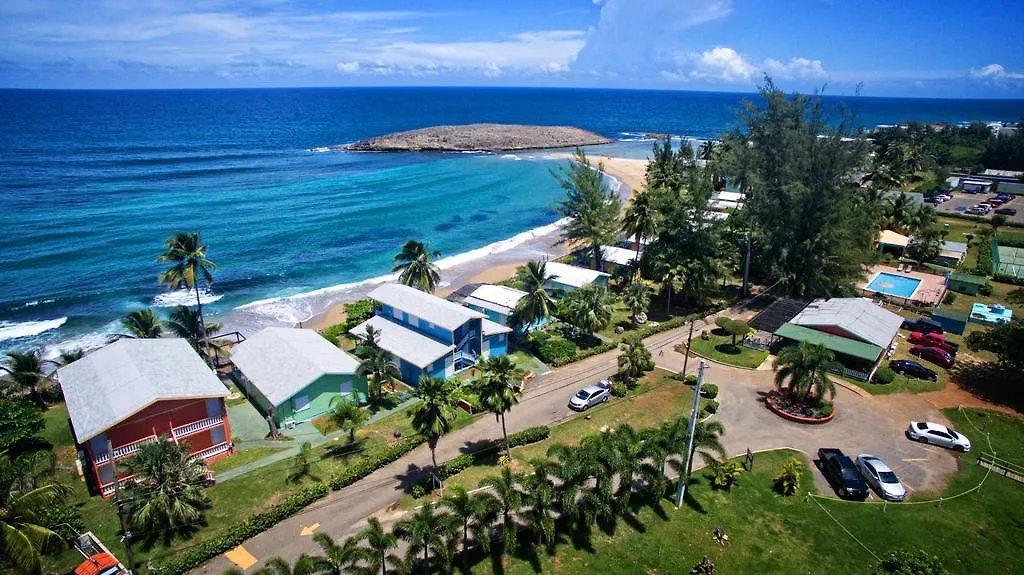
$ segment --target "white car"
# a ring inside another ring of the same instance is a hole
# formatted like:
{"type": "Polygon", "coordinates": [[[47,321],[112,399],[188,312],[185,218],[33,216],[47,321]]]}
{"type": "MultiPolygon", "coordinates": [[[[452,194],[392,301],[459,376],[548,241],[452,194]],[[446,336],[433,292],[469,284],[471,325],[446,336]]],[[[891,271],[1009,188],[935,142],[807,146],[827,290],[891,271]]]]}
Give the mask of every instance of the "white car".
{"type": "Polygon", "coordinates": [[[601,380],[597,384],[586,386],[571,397],[568,403],[568,408],[578,411],[584,411],[593,406],[608,401],[611,395],[611,382],[607,380],[601,380]]]}
{"type": "Polygon", "coordinates": [[[911,422],[907,430],[907,435],[910,439],[924,443],[929,443],[963,452],[971,451],[971,444],[969,439],[953,430],[943,425],[931,422],[911,422]]]}
{"type": "Polygon", "coordinates": [[[892,501],[903,501],[906,497],[907,491],[893,471],[881,460],[871,454],[859,454],[856,459],[856,464],[858,469],[872,488],[884,499],[892,501]]]}

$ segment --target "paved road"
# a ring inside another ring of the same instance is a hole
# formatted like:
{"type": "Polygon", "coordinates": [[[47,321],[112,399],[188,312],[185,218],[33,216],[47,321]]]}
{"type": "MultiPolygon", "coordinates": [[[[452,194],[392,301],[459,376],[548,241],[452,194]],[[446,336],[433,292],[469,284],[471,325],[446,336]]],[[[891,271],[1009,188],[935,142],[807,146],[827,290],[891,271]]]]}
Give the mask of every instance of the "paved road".
{"type": "MultiPolygon", "coordinates": [[[[839,447],[853,455],[866,451],[885,459],[911,488],[940,489],[947,477],[956,471],[956,460],[950,452],[908,441],[902,433],[911,417],[944,420],[931,404],[914,396],[863,397],[846,389],[839,390],[837,416],[826,426],[807,426],[786,421],[768,412],[760,402],[760,393],[769,388],[773,373],[769,370],[746,370],[712,363],[706,379],[718,385],[721,408],[716,418],[727,427],[724,443],[731,457],[745,452],[790,447],[812,455],[819,446],[839,447]]],[[[430,451],[424,446],[348,488],[334,492],[308,509],[243,544],[257,559],[256,569],[269,557],[280,556],[292,561],[301,553],[319,551],[310,538],[298,535],[304,527],[319,523],[319,530],[341,539],[365,527],[366,519],[398,501],[407,487],[418,480],[430,463],[430,451]]],[[[576,415],[567,408],[567,399],[579,386],[612,375],[616,370],[616,350],[538,376],[506,419],[510,433],[537,425],[550,424],[576,415]]],[[[500,427],[493,417],[486,417],[442,439],[438,447],[438,460],[445,461],[487,440],[500,438],[500,427]]],[[[685,358],[671,349],[686,336],[682,328],[645,339],[660,367],[680,372],[685,358]]],[[[232,565],[222,555],[193,572],[219,574],[232,565]]],[[[686,370],[694,373],[699,362],[691,358],[686,370]]],[[[816,473],[820,489],[829,492],[823,478],[816,473]]]]}

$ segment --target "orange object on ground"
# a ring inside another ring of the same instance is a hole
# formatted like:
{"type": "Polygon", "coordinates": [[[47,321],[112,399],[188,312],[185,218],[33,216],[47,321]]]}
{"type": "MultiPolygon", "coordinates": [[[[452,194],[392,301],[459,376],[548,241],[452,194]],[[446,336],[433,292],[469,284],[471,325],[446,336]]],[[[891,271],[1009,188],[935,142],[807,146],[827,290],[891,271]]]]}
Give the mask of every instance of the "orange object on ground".
{"type": "Polygon", "coordinates": [[[109,553],[104,552],[92,556],[89,560],[84,561],[74,569],[75,575],[102,575],[107,572],[116,573],[119,569],[119,563],[117,559],[109,553]]]}

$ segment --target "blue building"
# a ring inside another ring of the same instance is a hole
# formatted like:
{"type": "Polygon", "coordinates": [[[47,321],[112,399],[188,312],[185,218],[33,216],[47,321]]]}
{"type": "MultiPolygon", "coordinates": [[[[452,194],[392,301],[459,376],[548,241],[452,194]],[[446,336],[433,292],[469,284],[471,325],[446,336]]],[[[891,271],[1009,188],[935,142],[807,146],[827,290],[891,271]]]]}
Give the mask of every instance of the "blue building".
{"type": "Polygon", "coordinates": [[[380,332],[379,345],[393,355],[405,382],[416,386],[421,375],[450,377],[486,358],[507,354],[509,327],[492,321],[483,313],[448,301],[401,284],[383,284],[371,292],[368,297],[376,302],[375,316],[351,329],[349,333],[359,337],[365,337],[367,327],[371,326],[380,332]]]}

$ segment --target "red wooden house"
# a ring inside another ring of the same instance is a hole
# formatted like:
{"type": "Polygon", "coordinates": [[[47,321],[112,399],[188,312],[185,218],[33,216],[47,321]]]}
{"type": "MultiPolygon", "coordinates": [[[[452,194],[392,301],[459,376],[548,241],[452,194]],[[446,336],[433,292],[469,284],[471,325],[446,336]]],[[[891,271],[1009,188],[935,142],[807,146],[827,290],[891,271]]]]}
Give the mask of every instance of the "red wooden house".
{"type": "Polygon", "coordinates": [[[114,493],[114,475],[111,457],[118,465],[118,474],[122,481],[129,478],[123,461],[137,451],[140,445],[164,436],[185,445],[193,455],[208,462],[229,455],[232,449],[230,428],[225,407],[226,388],[184,339],[122,339],[86,356],[59,370],[58,374],[69,412],[76,440],[86,454],[87,472],[92,473],[103,497],[114,493]]]}

